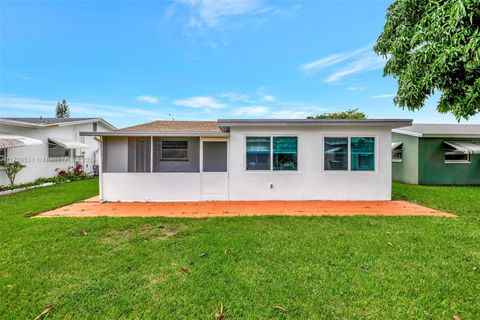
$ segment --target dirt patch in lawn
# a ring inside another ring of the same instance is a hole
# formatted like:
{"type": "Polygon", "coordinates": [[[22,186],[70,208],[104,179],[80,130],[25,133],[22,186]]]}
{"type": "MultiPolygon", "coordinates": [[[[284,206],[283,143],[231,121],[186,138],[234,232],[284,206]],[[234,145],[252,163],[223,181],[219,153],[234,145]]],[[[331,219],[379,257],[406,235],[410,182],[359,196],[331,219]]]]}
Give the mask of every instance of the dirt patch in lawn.
{"type": "Polygon", "coordinates": [[[120,243],[127,242],[135,240],[154,241],[166,240],[172,237],[177,236],[181,227],[180,225],[152,225],[148,224],[137,228],[118,230],[111,231],[101,238],[103,243],[107,244],[114,243],[120,243]]]}

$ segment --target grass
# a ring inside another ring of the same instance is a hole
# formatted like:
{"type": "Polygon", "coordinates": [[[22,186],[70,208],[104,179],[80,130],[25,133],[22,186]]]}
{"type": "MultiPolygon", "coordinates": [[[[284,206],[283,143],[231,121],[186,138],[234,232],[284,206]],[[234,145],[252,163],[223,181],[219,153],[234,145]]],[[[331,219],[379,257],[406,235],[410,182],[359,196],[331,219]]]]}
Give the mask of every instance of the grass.
{"type": "Polygon", "coordinates": [[[394,184],[394,198],[408,200],[457,214],[459,218],[417,217],[261,217],[221,218],[195,220],[152,218],[70,218],[30,219],[25,217],[95,195],[98,183],[93,179],[28,191],[0,198],[0,319],[33,319],[49,305],[54,306],[43,316],[48,319],[123,319],[153,318],[160,319],[213,319],[223,303],[225,307],[225,319],[452,319],[455,314],[464,319],[480,319],[480,187],[425,187],[394,184]]]}

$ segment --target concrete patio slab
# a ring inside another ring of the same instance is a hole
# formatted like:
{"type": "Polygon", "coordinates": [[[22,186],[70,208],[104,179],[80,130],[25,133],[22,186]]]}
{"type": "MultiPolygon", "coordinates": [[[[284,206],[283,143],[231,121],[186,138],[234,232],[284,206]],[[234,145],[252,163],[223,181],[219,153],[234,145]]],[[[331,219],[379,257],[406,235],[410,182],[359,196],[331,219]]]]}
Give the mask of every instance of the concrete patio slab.
{"type": "Polygon", "coordinates": [[[456,215],[439,211],[404,201],[226,201],[204,202],[128,202],[100,203],[97,196],[80,202],[62,207],[37,215],[37,217],[98,217],[102,216],[111,217],[164,217],[187,218],[222,217],[245,216],[353,216],[357,215],[372,216],[425,216],[456,217],[456,215]]]}

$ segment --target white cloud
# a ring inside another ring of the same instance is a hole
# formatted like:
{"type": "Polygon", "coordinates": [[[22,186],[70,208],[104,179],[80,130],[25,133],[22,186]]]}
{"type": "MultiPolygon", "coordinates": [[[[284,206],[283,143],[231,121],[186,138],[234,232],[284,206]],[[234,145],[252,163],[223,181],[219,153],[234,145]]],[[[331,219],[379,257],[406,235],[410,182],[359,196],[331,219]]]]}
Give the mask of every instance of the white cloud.
{"type": "Polygon", "coordinates": [[[139,95],[141,96],[137,96],[136,99],[137,101],[152,104],[156,104],[161,100],[157,97],[155,96],[143,95],[139,95]]]}
{"type": "Polygon", "coordinates": [[[257,94],[260,98],[261,101],[266,102],[273,102],[276,100],[274,96],[270,95],[267,93],[267,89],[265,87],[261,87],[257,89],[257,94]]]}
{"type": "MultiPolygon", "coordinates": [[[[336,65],[343,64],[340,68],[335,69],[330,73],[324,81],[328,83],[334,83],[349,75],[366,71],[380,69],[385,65],[386,60],[376,55],[372,50],[372,45],[368,45],[368,46],[347,52],[335,54],[299,66],[299,70],[306,74],[310,74],[324,70],[336,65]],[[347,63],[346,65],[342,63],[347,63]]],[[[350,87],[349,90],[360,90],[366,87],[350,87]]]]}
{"type": "Polygon", "coordinates": [[[187,6],[190,10],[189,27],[218,27],[227,17],[247,14],[252,13],[262,8],[262,3],[258,0],[179,0],[176,2],[187,6]]]}
{"type": "Polygon", "coordinates": [[[256,115],[264,115],[268,113],[269,112],[269,108],[265,106],[251,106],[249,107],[244,107],[233,110],[233,114],[236,115],[245,115],[249,116],[256,115]]]}
{"type": "Polygon", "coordinates": [[[362,54],[371,50],[371,46],[365,46],[367,47],[360,48],[352,51],[341,53],[331,55],[299,66],[299,70],[306,74],[311,74],[322,70],[362,54]]]}
{"type": "MultiPolygon", "coordinates": [[[[72,117],[84,116],[93,117],[102,117],[106,118],[115,117],[115,118],[124,117],[127,115],[140,116],[146,116],[158,118],[162,117],[161,113],[156,112],[143,109],[108,105],[91,103],[68,101],[67,99],[72,117]]],[[[27,116],[41,116],[49,117],[54,116],[56,104],[59,101],[42,99],[13,96],[0,96],[0,110],[4,111],[8,109],[10,113],[2,112],[3,116],[13,116],[21,113],[24,115],[28,112],[27,116]]]]}
{"type": "Polygon", "coordinates": [[[242,94],[234,92],[227,92],[219,95],[221,96],[219,97],[228,98],[230,101],[235,102],[239,102],[237,101],[246,102],[251,102],[251,100],[249,96],[245,94],[242,94]]]}
{"type": "Polygon", "coordinates": [[[373,99],[381,99],[392,98],[396,96],[395,94],[382,94],[380,95],[376,95],[370,97],[373,99]]]}
{"type": "Polygon", "coordinates": [[[360,58],[350,63],[344,68],[329,75],[325,80],[325,82],[330,83],[336,82],[349,75],[365,71],[374,70],[382,68],[385,64],[385,60],[383,58],[376,56],[372,54],[372,55],[366,57],[360,58]]]}
{"type": "Polygon", "coordinates": [[[271,95],[263,95],[261,98],[262,101],[267,102],[271,102],[275,101],[275,98],[271,95]]]}
{"type": "Polygon", "coordinates": [[[175,99],[174,104],[181,106],[195,108],[217,109],[221,109],[226,107],[224,104],[217,101],[214,98],[206,96],[195,96],[197,97],[192,97],[184,99],[176,100],[175,99]]]}
{"type": "Polygon", "coordinates": [[[352,91],[356,91],[368,89],[370,87],[366,86],[355,85],[348,87],[348,90],[352,91]]]}

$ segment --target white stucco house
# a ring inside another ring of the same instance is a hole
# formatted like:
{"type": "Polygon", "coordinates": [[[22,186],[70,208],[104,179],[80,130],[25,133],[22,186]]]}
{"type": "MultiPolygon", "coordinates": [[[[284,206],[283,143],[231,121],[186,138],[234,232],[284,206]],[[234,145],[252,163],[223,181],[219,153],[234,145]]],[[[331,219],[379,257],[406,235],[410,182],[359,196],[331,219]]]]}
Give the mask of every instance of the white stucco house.
{"type": "Polygon", "coordinates": [[[226,119],[215,121],[157,121],[108,132],[82,132],[83,136],[95,136],[99,139],[102,159],[100,167],[100,199],[104,201],[192,201],[215,200],[390,200],[392,175],[391,162],[391,129],[411,125],[412,121],[399,119],[333,120],[300,119],[296,120],[252,119],[226,119]]]}
{"type": "MultiPolygon", "coordinates": [[[[41,177],[51,177],[57,175],[60,170],[66,170],[77,163],[81,163],[86,173],[93,173],[94,167],[98,162],[98,153],[99,147],[97,141],[92,137],[80,136],[80,132],[92,132],[96,131],[107,132],[117,129],[101,118],[66,118],[62,119],[54,118],[0,118],[0,162],[17,160],[27,166],[16,177],[15,183],[21,183],[30,182],[41,177]]],[[[4,170],[0,165],[0,185],[7,185],[9,182],[4,170]]]]}

